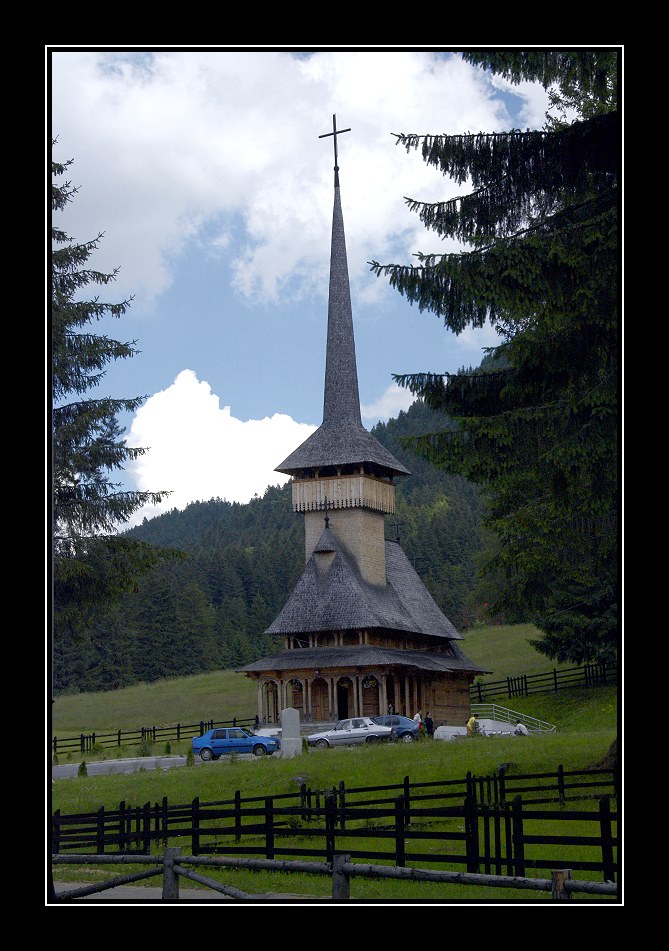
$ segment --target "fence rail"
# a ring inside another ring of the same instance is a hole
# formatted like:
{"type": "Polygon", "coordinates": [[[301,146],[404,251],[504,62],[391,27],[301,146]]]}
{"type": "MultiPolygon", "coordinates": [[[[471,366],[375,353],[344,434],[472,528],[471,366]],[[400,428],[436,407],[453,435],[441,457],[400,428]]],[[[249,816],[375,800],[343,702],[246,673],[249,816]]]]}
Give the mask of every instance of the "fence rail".
{"type": "Polygon", "coordinates": [[[496,681],[474,683],[470,689],[471,702],[479,702],[503,697],[508,699],[535,694],[555,692],[561,689],[607,685],[614,687],[617,683],[617,664],[608,664],[600,663],[559,670],[555,668],[551,671],[533,675],[525,674],[496,681]]]}
{"type": "Polygon", "coordinates": [[[124,731],[120,730],[108,733],[82,733],[77,736],[61,738],[54,736],[52,742],[52,750],[54,754],[72,752],[88,753],[96,746],[107,748],[146,742],[154,743],[159,742],[178,741],[202,735],[209,730],[214,728],[234,726],[248,727],[257,726],[256,718],[235,718],[225,721],[204,720],[190,724],[177,724],[169,726],[161,726],[141,727],[134,730],[124,731]]]}
{"type": "Polygon", "coordinates": [[[52,853],[59,854],[78,852],[148,854],[157,846],[188,840],[193,854],[251,855],[322,858],[330,863],[337,852],[346,852],[356,859],[387,861],[403,868],[409,861],[463,865],[468,870],[524,875],[525,869],[568,867],[602,874],[605,880],[615,880],[616,814],[611,811],[610,800],[615,793],[615,777],[610,770],[565,771],[561,765],[555,773],[508,777],[502,769],[495,776],[412,784],[407,776],[401,784],[346,789],[344,783],[327,790],[310,790],[304,783],[299,792],[267,797],[243,797],[203,804],[197,797],[189,804],[169,806],[166,797],[161,802],[132,808],[121,802],[117,811],[101,807],[95,812],[72,815],[53,814],[52,853]],[[534,805],[588,798],[599,799],[597,810],[536,811],[534,805]],[[561,834],[547,834],[540,821],[549,818],[561,834]],[[547,854],[536,850],[547,846],[547,854]]]}
{"type": "MultiPolygon", "coordinates": [[[[145,863],[153,866],[147,870],[118,877],[109,881],[70,890],[57,896],[59,902],[69,902],[161,874],[163,878],[162,898],[166,901],[178,901],[180,877],[195,881],[229,897],[249,900],[266,897],[247,893],[189,870],[187,866],[218,868],[232,867],[326,876],[331,877],[332,899],[343,901],[350,900],[350,878],[355,877],[419,881],[550,892],[553,900],[570,900],[575,893],[618,897],[618,885],[613,882],[598,882],[571,879],[571,869],[552,869],[551,879],[537,879],[520,876],[502,876],[429,869],[385,866],[352,863],[350,853],[336,854],[331,862],[323,863],[182,855],[180,848],[168,848],[162,857],[135,856],[130,860],[137,864],[145,863]]],[[[101,865],[129,863],[129,856],[54,855],[54,864],[101,865]]]]}

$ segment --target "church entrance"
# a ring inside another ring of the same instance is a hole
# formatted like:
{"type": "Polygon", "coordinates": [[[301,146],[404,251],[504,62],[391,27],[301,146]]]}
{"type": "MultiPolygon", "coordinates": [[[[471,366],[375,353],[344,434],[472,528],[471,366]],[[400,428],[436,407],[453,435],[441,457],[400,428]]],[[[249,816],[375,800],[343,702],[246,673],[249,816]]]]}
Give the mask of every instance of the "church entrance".
{"type": "Polygon", "coordinates": [[[330,719],[328,700],[328,687],[326,681],[319,677],[312,682],[311,691],[311,719],[317,722],[322,721],[326,721],[330,719]]]}
{"type": "Polygon", "coordinates": [[[337,719],[346,719],[354,714],[351,702],[350,704],[350,691],[352,687],[352,683],[349,678],[345,678],[337,684],[337,719]]]}

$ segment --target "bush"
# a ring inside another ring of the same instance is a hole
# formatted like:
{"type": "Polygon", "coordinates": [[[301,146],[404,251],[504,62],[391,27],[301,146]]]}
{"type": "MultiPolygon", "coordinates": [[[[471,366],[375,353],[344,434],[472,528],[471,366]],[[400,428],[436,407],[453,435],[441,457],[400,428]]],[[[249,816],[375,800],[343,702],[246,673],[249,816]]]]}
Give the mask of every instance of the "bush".
{"type": "Polygon", "coordinates": [[[170,742],[168,740],[165,745],[165,755],[170,755],[172,751],[170,742]]]}
{"type": "Polygon", "coordinates": [[[188,751],[186,758],[186,766],[194,766],[194,754],[192,749],[191,747],[188,751]]]}
{"type": "Polygon", "coordinates": [[[149,737],[144,737],[140,742],[137,748],[138,754],[140,756],[147,757],[152,754],[152,742],[147,738],[149,737]]]}
{"type": "Polygon", "coordinates": [[[88,775],[86,762],[84,759],[80,764],[78,770],[78,777],[87,777],[88,775]]]}

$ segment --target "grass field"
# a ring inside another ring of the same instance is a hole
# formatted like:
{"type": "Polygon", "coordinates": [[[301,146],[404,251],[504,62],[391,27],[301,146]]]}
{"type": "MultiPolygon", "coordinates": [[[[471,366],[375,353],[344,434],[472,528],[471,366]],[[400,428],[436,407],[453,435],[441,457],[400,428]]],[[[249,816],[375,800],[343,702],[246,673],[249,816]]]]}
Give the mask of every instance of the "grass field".
{"type": "MultiPolygon", "coordinates": [[[[514,699],[513,710],[556,724],[556,733],[528,738],[498,737],[491,740],[458,743],[438,742],[309,752],[288,761],[272,756],[253,761],[226,759],[196,767],[58,780],[51,786],[51,808],[70,813],[117,807],[121,800],[138,805],[167,796],[169,803],[188,803],[197,795],[204,803],[229,798],[239,789],[244,797],[294,792],[303,781],[315,789],[325,789],[344,780],[348,787],[400,782],[407,774],[413,783],[463,778],[469,770],[477,776],[490,775],[501,762],[510,763],[510,773],[551,772],[561,763],[567,771],[591,767],[601,763],[618,731],[618,697],[615,687],[596,687],[514,699]]],[[[100,732],[213,718],[221,720],[255,714],[255,688],[245,677],[228,671],[128,688],[118,692],[59,697],[54,705],[53,733],[63,735],[93,730],[100,732]]],[[[491,667],[495,657],[495,680],[503,676],[544,671],[551,668],[526,642],[535,632],[527,625],[479,629],[469,635],[463,647],[473,660],[491,667]]],[[[377,882],[353,879],[352,896],[361,900],[490,901],[539,901],[548,897],[543,893],[517,893],[423,883],[377,882]]],[[[328,894],[328,882],[305,875],[230,870],[219,874],[226,883],[250,892],[279,892],[310,895],[328,894]]],[[[84,870],[58,865],[54,871],[59,880],[97,880],[114,874],[108,869],[84,870]]],[[[185,752],[188,744],[177,750],[172,743],[172,752],[185,752]]]]}

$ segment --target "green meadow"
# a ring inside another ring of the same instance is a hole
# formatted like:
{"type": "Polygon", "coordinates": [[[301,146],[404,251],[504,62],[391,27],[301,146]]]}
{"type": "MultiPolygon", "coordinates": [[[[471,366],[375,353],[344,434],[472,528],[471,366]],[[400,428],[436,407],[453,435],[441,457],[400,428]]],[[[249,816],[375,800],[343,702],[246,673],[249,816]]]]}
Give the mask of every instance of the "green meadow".
{"type": "MultiPolygon", "coordinates": [[[[149,769],[134,773],[55,780],[51,788],[51,809],[66,813],[89,812],[102,806],[115,809],[122,800],[134,806],[166,798],[170,804],[187,803],[197,796],[204,803],[232,798],[238,789],[243,797],[268,796],[297,791],[303,781],[313,789],[329,789],[343,780],[348,788],[399,783],[408,775],[412,783],[460,779],[470,772],[477,776],[491,775],[500,763],[509,763],[509,774],[555,771],[559,763],[567,770],[580,770],[601,764],[618,732],[618,704],[616,687],[566,689],[553,694],[516,698],[508,704],[515,711],[556,724],[556,733],[520,739],[512,736],[459,742],[425,741],[421,743],[307,752],[286,761],[274,756],[249,761],[233,757],[210,763],[163,770],[149,769]]],[[[163,725],[255,715],[255,688],[245,677],[230,670],[221,672],[137,686],[111,693],[83,694],[58,698],[54,705],[53,734],[62,736],[91,731],[106,732],[146,725],[163,725]]],[[[535,634],[529,624],[500,627],[479,628],[465,636],[464,649],[472,659],[497,671],[492,679],[553,669],[527,642],[535,634]]],[[[548,893],[394,881],[352,879],[352,897],[363,900],[412,901],[542,901],[548,893]]],[[[328,896],[329,879],[301,874],[227,869],[211,875],[247,892],[271,892],[328,896]]],[[[83,868],[56,865],[54,873],[58,880],[86,881],[113,877],[111,867],[83,868]]],[[[186,753],[189,742],[171,746],[171,753],[186,753]]],[[[151,753],[164,754],[164,744],[157,744],[151,753]]],[[[82,757],[76,753],[69,761],[78,762],[82,757]]],[[[125,748],[125,756],[136,752],[125,748]]]]}

